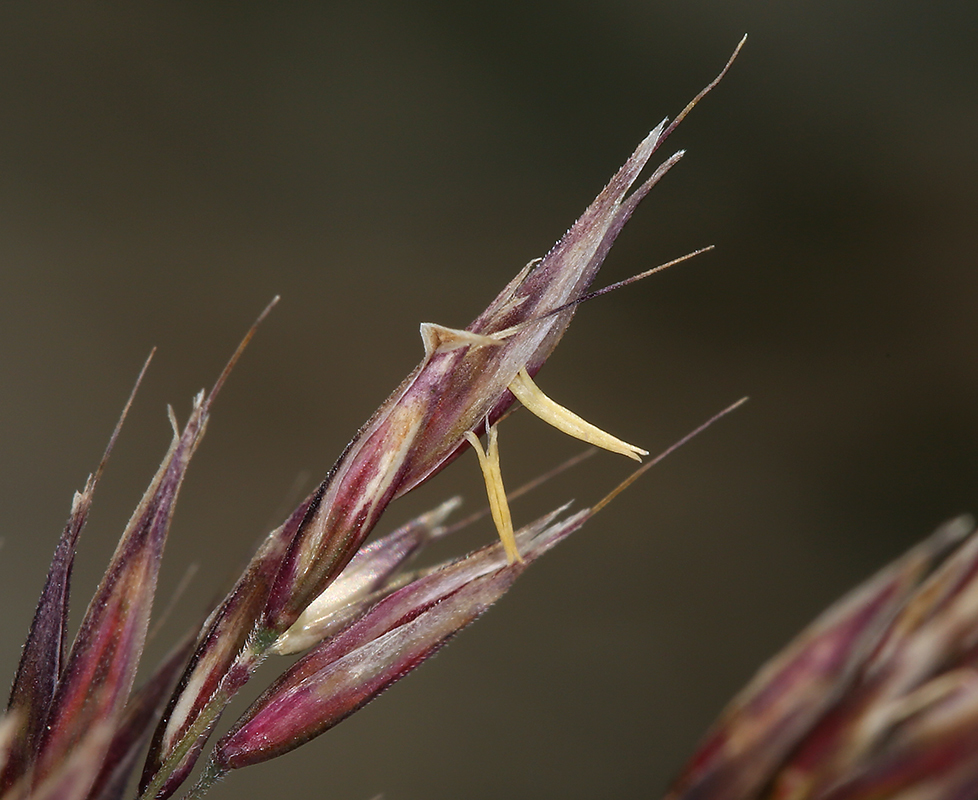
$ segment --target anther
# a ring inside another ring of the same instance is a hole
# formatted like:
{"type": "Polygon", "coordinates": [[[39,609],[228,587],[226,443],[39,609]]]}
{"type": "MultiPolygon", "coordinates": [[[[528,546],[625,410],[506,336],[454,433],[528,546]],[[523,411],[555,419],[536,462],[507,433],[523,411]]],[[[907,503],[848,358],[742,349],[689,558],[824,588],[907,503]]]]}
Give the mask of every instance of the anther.
{"type": "Polygon", "coordinates": [[[484,450],[478,438],[470,431],[464,434],[477,454],[484,477],[491,514],[506,553],[509,563],[522,562],[516,543],[511,516],[501,475],[498,447],[497,428],[487,425],[487,448],[484,450]]]}
{"type": "Polygon", "coordinates": [[[546,422],[573,437],[610,451],[624,455],[637,461],[641,461],[641,456],[648,455],[647,451],[625,442],[598,428],[554,401],[542,392],[531,379],[524,366],[508,388],[521,403],[528,410],[546,422]]]}

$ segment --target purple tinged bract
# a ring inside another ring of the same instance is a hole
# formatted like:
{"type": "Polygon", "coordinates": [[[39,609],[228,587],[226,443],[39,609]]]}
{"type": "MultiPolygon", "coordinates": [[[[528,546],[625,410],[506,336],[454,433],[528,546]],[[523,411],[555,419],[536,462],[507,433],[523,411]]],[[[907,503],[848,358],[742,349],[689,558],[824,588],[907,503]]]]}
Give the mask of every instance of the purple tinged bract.
{"type": "Polygon", "coordinates": [[[262,695],[215,748],[209,775],[263,761],[293,749],[337,724],[428,658],[451,637],[500,598],[531,562],[576,530],[589,518],[591,511],[585,510],[555,524],[553,513],[516,534],[525,560],[509,563],[499,542],[425,575],[380,601],[353,625],[304,656],[262,695]]]}

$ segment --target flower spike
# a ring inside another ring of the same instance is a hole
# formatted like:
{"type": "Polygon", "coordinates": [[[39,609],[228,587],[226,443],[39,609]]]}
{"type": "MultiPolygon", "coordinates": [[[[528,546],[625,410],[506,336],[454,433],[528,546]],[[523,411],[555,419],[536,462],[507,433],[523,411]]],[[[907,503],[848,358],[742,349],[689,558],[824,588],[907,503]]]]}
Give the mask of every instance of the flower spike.
{"type": "MultiPolygon", "coordinates": [[[[154,736],[141,785],[144,800],[165,800],[189,773],[229,699],[246,683],[282,635],[298,620],[310,603],[333,583],[362,546],[388,505],[431,478],[465,451],[484,430],[490,436],[484,462],[497,472],[487,483],[501,537],[511,540],[508,512],[498,472],[498,454],[492,427],[510,410],[516,398],[510,388],[521,373],[531,377],[541,369],[569,326],[578,302],[585,297],[615,239],[649,190],[682,158],[682,150],[665,159],[643,182],[639,178],[670,132],[714,84],[715,80],[683,110],[671,125],[665,120],[650,132],[584,212],[542,259],[529,263],[464,331],[428,324],[421,329],[426,351],[424,358],[357,433],[317,489],[301,505],[288,521],[269,535],[245,573],[211,618],[154,736]]],[[[641,451],[619,442],[617,450],[636,458],[641,451]]],[[[551,405],[548,413],[566,423],[573,415],[557,413],[551,405]]],[[[507,549],[510,560],[520,561],[513,543],[507,549]]]]}
{"type": "Polygon", "coordinates": [[[57,547],[20,661],[7,707],[7,720],[19,720],[10,743],[8,757],[0,761],[0,795],[32,769],[45,722],[64,663],[71,574],[78,539],[87,521],[95,490],[153,355],[153,350],[144,363],[96,470],[88,479],[83,490],[75,493],[69,518],[57,547]]]}

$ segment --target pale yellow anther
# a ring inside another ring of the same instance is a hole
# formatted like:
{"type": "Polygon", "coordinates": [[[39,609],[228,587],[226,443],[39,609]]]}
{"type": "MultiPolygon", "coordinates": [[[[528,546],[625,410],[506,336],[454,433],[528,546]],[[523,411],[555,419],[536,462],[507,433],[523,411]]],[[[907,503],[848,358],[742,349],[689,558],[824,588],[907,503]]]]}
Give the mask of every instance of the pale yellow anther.
{"type": "Polygon", "coordinates": [[[641,461],[641,456],[648,455],[648,451],[627,443],[596,427],[551,399],[542,392],[531,379],[524,367],[508,387],[515,397],[531,412],[548,423],[569,435],[596,446],[641,461]]]}
{"type": "Polygon", "coordinates": [[[522,562],[516,543],[511,516],[501,475],[498,447],[497,429],[487,425],[487,447],[484,451],[478,438],[471,431],[464,434],[477,454],[484,477],[491,514],[506,553],[509,563],[522,562]]]}

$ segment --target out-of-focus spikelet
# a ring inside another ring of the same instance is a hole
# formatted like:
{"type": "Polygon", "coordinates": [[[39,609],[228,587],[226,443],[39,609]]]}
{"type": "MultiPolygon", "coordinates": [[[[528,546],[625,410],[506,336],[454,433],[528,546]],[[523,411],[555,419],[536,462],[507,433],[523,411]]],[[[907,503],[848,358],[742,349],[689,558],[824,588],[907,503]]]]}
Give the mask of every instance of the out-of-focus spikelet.
{"type": "Polygon", "coordinates": [[[970,518],[952,521],[823,614],[786,649],[765,666],[723,714],[669,794],[667,800],[876,800],[884,798],[964,800],[978,796],[978,559],[978,535],[970,518]]]}

